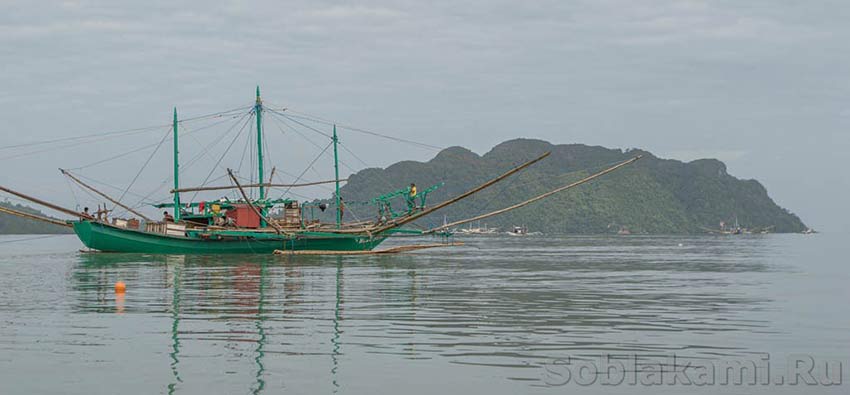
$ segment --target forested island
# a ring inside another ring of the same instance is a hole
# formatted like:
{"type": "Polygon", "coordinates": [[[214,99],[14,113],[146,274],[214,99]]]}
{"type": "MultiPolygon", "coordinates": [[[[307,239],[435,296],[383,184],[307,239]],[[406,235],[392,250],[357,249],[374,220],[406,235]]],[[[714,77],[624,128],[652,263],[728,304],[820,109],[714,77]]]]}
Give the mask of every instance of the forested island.
{"type": "Polygon", "coordinates": [[[514,166],[548,151],[552,153],[548,158],[517,175],[460,203],[449,207],[419,221],[420,226],[427,227],[442,224],[445,217],[449,222],[501,208],[577,180],[613,164],[643,154],[643,159],[619,171],[525,207],[487,220],[487,226],[503,228],[527,225],[531,231],[577,234],[615,233],[627,228],[631,233],[656,234],[696,234],[718,229],[721,222],[732,225],[736,220],[743,227],[780,232],[800,232],[807,228],[799,217],[776,204],[769,196],[766,189],[756,180],[741,180],[727,173],[726,166],[719,160],[703,159],[686,162],[659,158],[644,150],[623,150],[577,144],[554,145],[545,141],[529,139],[516,139],[501,143],[482,156],[462,147],[447,147],[428,162],[402,161],[384,169],[370,168],[351,175],[348,182],[341,190],[341,196],[349,203],[347,213],[365,220],[378,216],[370,206],[355,204],[414,183],[422,190],[437,183],[446,183],[428,196],[428,203],[433,204],[449,198],[480,184],[514,166]]]}

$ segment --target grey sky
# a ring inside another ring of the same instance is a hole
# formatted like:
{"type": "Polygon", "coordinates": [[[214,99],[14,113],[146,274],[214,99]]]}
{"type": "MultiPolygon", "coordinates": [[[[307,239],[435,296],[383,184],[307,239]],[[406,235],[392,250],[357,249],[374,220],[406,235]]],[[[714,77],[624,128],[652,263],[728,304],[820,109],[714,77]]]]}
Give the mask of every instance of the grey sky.
{"type": "MultiPolygon", "coordinates": [[[[685,160],[714,156],[726,162],[732,175],[760,180],[779,204],[797,213],[811,226],[828,230],[850,230],[845,202],[850,183],[840,161],[848,157],[850,116],[850,1],[689,1],[531,1],[209,2],[150,1],[133,4],[110,1],[0,2],[0,115],[4,145],[167,123],[174,105],[187,117],[251,104],[254,86],[260,84],[266,101],[372,130],[442,146],[462,145],[482,154],[501,141],[517,137],[536,137],[554,142],[644,148],[660,156],[685,160]]],[[[78,166],[132,147],[159,141],[161,132],[17,157],[28,150],[0,150],[1,183],[72,205],[74,200],[56,168],[78,166]]],[[[435,152],[348,133],[341,139],[370,165],[384,166],[402,159],[429,160],[435,152]]],[[[317,151],[294,135],[274,140],[275,165],[298,174],[317,151]]],[[[147,157],[143,152],[115,165],[89,169],[83,174],[118,185],[126,185],[147,157]]],[[[167,148],[158,155],[137,185],[140,193],[150,190],[170,174],[167,148]]],[[[183,184],[199,183],[204,174],[189,174],[183,184]]],[[[327,168],[309,178],[331,175],[327,168]]],[[[348,158],[355,169],[364,164],[348,158]]]]}

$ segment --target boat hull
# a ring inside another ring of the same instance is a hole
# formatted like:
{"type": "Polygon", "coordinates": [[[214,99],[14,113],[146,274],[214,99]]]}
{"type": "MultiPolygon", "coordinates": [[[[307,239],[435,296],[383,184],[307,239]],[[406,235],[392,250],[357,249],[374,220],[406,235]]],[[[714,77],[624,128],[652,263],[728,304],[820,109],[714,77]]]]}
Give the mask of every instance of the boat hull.
{"type": "Polygon", "coordinates": [[[73,222],[73,229],[83,244],[88,248],[105,252],[117,252],[163,254],[270,254],[277,250],[299,250],[354,251],[372,250],[386,238],[369,237],[364,235],[342,235],[334,234],[314,235],[292,238],[281,235],[265,235],[261,238],[245,236],[202,239],[196,238],[172,236],[116,227],[108,224],[86,220],[73,222]]]}

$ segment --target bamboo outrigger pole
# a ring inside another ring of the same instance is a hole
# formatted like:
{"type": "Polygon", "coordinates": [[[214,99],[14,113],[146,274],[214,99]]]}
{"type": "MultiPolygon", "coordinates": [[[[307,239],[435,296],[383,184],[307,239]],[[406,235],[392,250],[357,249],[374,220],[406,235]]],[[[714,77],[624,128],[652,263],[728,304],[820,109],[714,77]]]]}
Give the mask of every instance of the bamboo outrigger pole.
{"type": "Polygon", "coordinates": [[[237,188],[243,197],[245,201],[251,210],[265,223],[271,226],[275,229],[278,234],[285,233],[278,225],[271,221],[267,219],[265,215],[250,201],[247,195],[244,190],[240,185],[237,179],[234,175],[231,169],[227,169],[229,175],[233,182],[236,184],[237,188]]]}
{"type": "Polygon", "coordinates": [[[87,214],[74,211],[45,201],[4,187],[0,185],[0,191],[6,192],[42,206],[52,209],[56,211],[61,212],[74,217],[80,217],[92,220],[96,218],[87,214]]]}
{"type": "Polygon", "coordinates": [[[397,246],[383,249],[373,250],[336,251],[334,250],[275,250],[273,254],[280,255],[366,255],[389,254],[394,254],[432,248],[449,247],[464,246],[463,242],[456,242],[452,243],[442,243],[420,244],[397,246]]]}
{"type": "Polygon", "coordinates": [[[551,152],[547,152],[542,155],[534,159],[514,168],[499,176],[479,186],[453,198],[417,213],[406,217],[374,230],[373,233],[379,233],[402,225],[415,220],[430,213],[457,202],[490,186],[532,165],[549,156],[551,152]]]}
{"type": "Polygon", "coordinates": [[[148,221],[152,221],[151,219],[137,211],[127,206],[112,198],[104,193],[89,185],[80,180],[69,172],[65,170],[60,168],[60,172],[81,186],[86,188],[97,194],[120,207],[148,221]]]}
{"type": "Polygon", "coordinates": [[[425,234],[443,230],[459,225],[483,219],[504,213],[527,205],[543,199],[560,192],[580,185],[633,163],[643,157],[642,154],[625,161],[572,183],[555,189],[535,197],[508,207],[474,217],[449,223],[423,232],[425,234]]]}
{"type": "Polygon", "coordinates": [[[34,220],[50,223],[55,225],[67,227],[73,227],[72,225],[64,221],[58,220],[52,218],[44,217],[7,208],[0,206],[0,213],[3,213],[17,216],[29,219],[34,220]]]}
{"type": "MultiPolygon", "coordinates": [[[[243,188],[256,188],[262,186],[268,188],[274,187],[281,188],[286,188],[303,187],[335,183],[337,180],[329,180],[325,181],[320,181],[304,183],[290,184],[260,183],[242,185],[243,188]]],[[[170,193],[190,192],[201,191],[208,191],[221,190],[236,189],[235,186],[220,186],[198,187],[189,187],[176,189],[172,189],[170,193]]],[[[348,179],[340,179],[339,182],[346,182],[348,179]]]]}

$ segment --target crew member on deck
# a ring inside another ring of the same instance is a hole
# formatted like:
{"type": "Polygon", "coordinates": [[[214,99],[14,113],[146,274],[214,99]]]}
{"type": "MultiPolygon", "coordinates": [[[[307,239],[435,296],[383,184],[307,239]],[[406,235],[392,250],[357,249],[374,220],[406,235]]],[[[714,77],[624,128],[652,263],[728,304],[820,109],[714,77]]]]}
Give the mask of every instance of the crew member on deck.
{"type": "Polygon", "coordinates": [[[88,207],[84,207],[83,213],[82,213],[84,218],[91,218],[91,214],[89,213],[89,209],[88,207]]]}
{"type": "Polygon", "coordinates": [[[408,206],[408,209],[411,210],[415,207],[415,198],[417,194],[417,188],[415,184],[416,183],[411,183],[409,189],[407,202],[408,206]]]}
{"type": "Polygon", "coordinates": [[[174,222],[174,218],[167,212],[169,211],[164,211],[163,214],[163,222],[174,222]]]}

